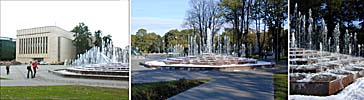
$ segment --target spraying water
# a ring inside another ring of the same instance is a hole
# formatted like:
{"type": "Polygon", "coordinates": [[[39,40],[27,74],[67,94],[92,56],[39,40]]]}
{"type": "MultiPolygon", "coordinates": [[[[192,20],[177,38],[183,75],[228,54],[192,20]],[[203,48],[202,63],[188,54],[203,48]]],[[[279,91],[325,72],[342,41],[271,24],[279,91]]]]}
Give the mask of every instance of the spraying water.
{"type": "Polygon", "coordinates": [[[339,22],[335,27],[334,32],[334,36],[333,34],[334,41],[335,39],[334,47],[336,47],[335,51],[336,53],[340,53],[339,43],[340,39],[339,41],[340,33],[340,29],[339,22]]]}

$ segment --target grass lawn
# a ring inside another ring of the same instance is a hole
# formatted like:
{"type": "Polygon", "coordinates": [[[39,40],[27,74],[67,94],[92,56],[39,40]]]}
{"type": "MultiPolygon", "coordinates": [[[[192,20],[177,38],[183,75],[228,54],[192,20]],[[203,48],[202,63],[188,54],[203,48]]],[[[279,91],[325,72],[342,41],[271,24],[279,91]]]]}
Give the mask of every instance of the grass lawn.
{"type": "Polygon", "coordinates": [[[281,60],[288,60],[288,56],[284,56],[279,59],[281,60]]]}
{"type": "Polygon", "coordinates": [[[0,80],[10,80],[6,78],[1,78],[0,76],[0,80]]]}
{"type": "Polygon", "coordinates": [[[274,74],[274,99],[277,100],[287,100],[288,98],[288,74],[274,74]]]}
{"type": "Polygon", "coordinates": [[[0,95],[1,99],[15,99],[19,100],[30,99],[38,100],[43,99],[67,100],[71,99],[76,100],[74,99],[81,100],[127,100],[128,98],[128,89],[108,88],[103,87],[99,87],[81,86],[68,85],[66,86],[8,86],[3,87],[5,86],[0,87],[0,95]]]}
{"type": "Polygon", "coordinates": [[[196,80],[191,80],[182,79],[178,80],[165,82],[156,82],[148,83],[132,84],[132,100],[163,100],[171,97],[177,94],[187,90],[191,88],[207,82],[209,81],[208,79],[196,80]]]}

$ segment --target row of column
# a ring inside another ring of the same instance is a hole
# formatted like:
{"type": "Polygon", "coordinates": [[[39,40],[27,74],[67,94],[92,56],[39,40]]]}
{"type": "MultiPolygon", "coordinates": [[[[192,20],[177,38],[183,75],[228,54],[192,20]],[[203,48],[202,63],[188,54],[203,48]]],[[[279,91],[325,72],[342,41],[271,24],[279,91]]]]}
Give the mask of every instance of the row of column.
{"type": "Polygon", "coordinates": [[[19,39],[19,54],[44,54],[48,53],[48,37],[32,37],[30,38],[23,38],[19,39]]]}

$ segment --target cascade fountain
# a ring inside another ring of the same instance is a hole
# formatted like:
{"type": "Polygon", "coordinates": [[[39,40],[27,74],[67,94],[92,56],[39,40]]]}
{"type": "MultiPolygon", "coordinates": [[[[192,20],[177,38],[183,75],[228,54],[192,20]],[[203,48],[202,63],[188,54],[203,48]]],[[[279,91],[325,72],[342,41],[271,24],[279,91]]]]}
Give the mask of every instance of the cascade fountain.
{"type": "MultiPolygon", "coordinates": [[[[205,47],[200,47],[200,54],[196,53],[192,55],[181,57],[175,57],[163,59],[155,61],[149,61],[139,64],[148,68],[159,69],[163,70],[167,69],[172,70],[211,70],[226,71],[249,70],[258,67],[273,67],[274,63],[262,61],[259,61],[256,59],[240,57],[237,57],[237,52],[242,52],[242,56],[245,56],[246,45],[242,44],[242,50],[235,50],[236,46],[234,44],[234,52],[230,54],[231,50],[230,39],[226,34],[223,38],[218,37],[214,37],[211,29],[208,29],[207,34],[205,47]],[[216,39],[217,46],[213,44],[213,39],[216,39]],[[216,48],[222,48],[217,50],[216,48]],[[224,47],[225,51],[222,51],[224,47]]],[[[194,47],[198,46],[196,42],[188,42],[188,45],[194,47]]],[[[249,48],[250,52],[252,47],[250,44],[249,48]]],[[[195,53],[197,50],[197,48],[193,48],[195,53]]],[[[195,36],[193,41],[197,41],[195,36]]]]}
{"type": "MultiPolygon", "coordinates": [[[[364,87],[364,81],[355,81],[358,80],[364,80],[364,58],[360,56],[362,45],[357,44],[356,33],[350,33],[347,29],[342,37],[344,41],[340,52],[340,25],[338,24],[335,26],[332,37],[328,37],[327,34],[328,33],[325,21],[324,19],[321,19],[322,24],[321,31],[321,35],[318,40],[322,39],[322,41],[317,44],[312,44],[312,39],[317,37],[312,37],[313,33],[311,12],[309,9],[309,14],[307,32],[306,34],[305,19],[305,15],[302,17],[295,17],[297,21],[295,25],[299,26],[295,31],[291,33],[290,49],[289,53],[290,73],[290,92],[291,98],[296,99],[307,99],[326,98],[321,96],[336,97],[344,97],[342,98],[358,95],[364,95],[363,92],[342,92],[345,91],[352,91],[356,88],[351,87],[364,87]],[[319,50],[313,50],[313,48],[319,46],[319,50]],[[295,37],[299,38],[297,42],[295,37]],[[299,44],[307,44],[305,46],[299,44]],[[303,25],[301,28],[301,21],[303,25]],[[361,86],[357,84],[362,84],[361,86]],[[296,45],[300,45],[297,47],[296,45]],[[325,39],[330,38],[327,40],[325,39]]],[[[300,12],[295,11],[295,15],[298,13],[300,16],[300,12]]],[[[364,100],[364,97],[359,98],[364,100]]]]}
{"type": "Polygon", "coordinates": [[[123,79],[127,79],[128,77],[129,67],[129,46],[123,49],[115,47],[114,46],[111,41],[109,43],[103,42],[102,43],[102,47],[99,47],[95,46],[85,52],[85,53],[77,55],[77,59],[73,60],[72,62],[72,66],[68,68],[64,69],[58,69],[48,72],[51,72],[58,75],[65,76],[75,77],[90,78],[112,79],[120,80],[123,79]]]}

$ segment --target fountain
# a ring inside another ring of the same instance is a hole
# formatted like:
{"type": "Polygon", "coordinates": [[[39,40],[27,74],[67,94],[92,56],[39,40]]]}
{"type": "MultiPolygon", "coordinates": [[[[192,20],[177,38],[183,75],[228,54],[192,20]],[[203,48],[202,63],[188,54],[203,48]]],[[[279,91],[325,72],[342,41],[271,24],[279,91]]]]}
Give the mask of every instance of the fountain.
{"type": "Polygon", "coordinates": [[[230,46],[231,48],[230,44],[230,40],[228,36],[227,38],[226,34],[224,40],[225,38],[225,42],[224,43],[226,44],[225,47],[226,48],[225,55],[230,55],[230,46]]]}
{"type": "Polygon", "coordinates": [[[51,72],[57,75],[59,75],[69,77],[95,78],[104,79],[123,80],[128,79],[129,69],[128,65],[129,63],[129,46],[123,49],[116,47],[114,47],[111,41],[109,43],[103,42],[102,43],[102,47],[99,47],[95,46],[85,52],[85,53],[77,55],[77,59],[72,60],[72,66],[68,68],[62,69],[58,69],[48,72],[51,72]]]}
{"type": "MultiPolygon", "coordinates": [[[[354,50],[355,53],[355,51],[360,52],[360,50],[357,50],[355,49],[357,45],[357,40],[358,42],[357,37],[357,33],[355,31],[353,38],[354,36],[353,45],[354,46],[352,46],[354,50]]],[[[356,53],[353,54],[356,56],[361,56],[356,53]]]]}
{"type": "Polygon", "coordinates": [[[335,27],[334,32],[334,36],[333,36],[335,41],[334,44],[333,48],[334,46],[336,48],[335,51],[336,53],[340,53],[339,43],[340,39],[339,41],[340,33],[340,27],[339,22],[335,27]]]}
{"type": "Polygon", "coordinates": [[[322,37],[323,48],[324,46],[323,50],[325,51],[329,51],[328,48],[325,47],[328,47],[328,43],[331,43],[327,41],[327,30],[328,32],[326,24],[324,19],[322,17],[322,27],[323,27],[321,32],[323,33],[321,33],[322,35],[321,39],[322,37]]]}
{"type": "MultiPolygon", "coordinates": [[[[340,51],[340,26],[338,23],[335,27],[332,37],[328,37],[327,34],[328,33],[325,21],[324,19],[321,19],[322,24],[321,31],[321,35],[318,40],[322,39],[322,41],[317,44],[314,44],[311,42],[314,37],[310,36],[313,34],[311,10],[309,10],[309,14],[307,32],[305,27],[305,15],[302,17],[296,17],[298,21],[296,25],[301,26],[300,21],[304,22],[302,27],[296,27],[300,30],[295,29],[295,31],[291,33],[291,39],[289,55],[291,59],[289,60],[290,66],[290,94],[299,97],[304,97],[305,95],[318,96],[330,96],[338,93],[342,90],[348,87],[357,80],[363,80],[364,74],[364,58],[360,57],[361,49],[362,45],[356,44],[356,33],[349,33],[348,29],[343,36],[344,40],[340,51]],[[307,38],[302,40],[300,39],[296,43],[296,34],[300,38],[307,38]],[[319,46],[319,50],[314,50],[315,45],[319,46]],[[359,48],[359,50],[355,50],[354,48],[359,48]],[[301,46],[296,46],[298,44],[301,46]],[[306,44],[304,45],[300,45],[301,44],[306,44]],[[330,38],[327,40],[325,39],[330,38]]],[[[353,95],[351,94],[339,93],[345,95],[353,95]]],[[[300,12],[294,11],[299,14],[300,16],[300,12]]],[[[358,95],[364,95],[363,93],[358,95]]]]}
{"type": "Polygon", "coordinates": [[[313,19],[311,15],[312,15],[312,12],[310,8],[309,11],[309,20],[308,33],[308,38],[309,44],[308,45],[309,47],[307,48],[312,49],[312,35],[311,37],[312,31],[312,27],[313,19]]]}
{"type": "Polygon", "coordinates": [[[306,28],[305,29],[306,23],[306,19],[304,14],[302,18],[303,19],[301,19],[303,23],[302,27],[300,28],[302,28],[300,33],[301,33],[303,37],[301,43],[302,41],[303,46],[302,44],[302,47],[307,47],[307,43],[309,43],[307,41],[306,28]]]}
{"type": "MultiPolygon", "coordinates": [[[[220,42],[220,38],[221,37],[217,37],[217,45],[214,45],[213,41],[216,37],[213,36],[211,29],[208,29],[207,34],[207,40],[204,49],[199,53],[201,54],[196,53],[192,53],[191,55],[179,57],[173,57],[159,60],[155,61],[149,61],[139,64],[145,67],[150,68],[164,70],[168,69],[169,70],[211,70],[226,71],[249,70],[258,67],[273,67],[274,63],[256,60],[251,58],[237,57],[237,52],[242,52],[242,56],[245,56],[246,45],[242,44],[242,49],[237,51],[235,48],[233,53],[230,53],[230,38],[225,35],[221,40],[224,43],[220,42]],[[215,48],[221,48],[217,50],[215,48]],[[224,47],[225,51],[222,51],[224,47]]],[[[189,47],[196,47],[198,43],[194,42],[188,42],[189,47]]],[[[197,41],[195,35],[193,40],[189,41],[197,41]]],[[[251,50],[251,44],[248,49],[251,50]]],[[[196,51],[197,51],[197,48],[192,48],[196,51]]],[[[234,44],[234,49],[236,46],[234,44]]]]}
{"type": "Polygon", "coordinates": [[[296,30],[297,30],[298,40],[298,44],[299,42],[298,47],[302,47],[302,44],[299,43],[302,43],[303,39],[302,34],[298,34],[301,33],[301,23],[302,19],[301,21],[302,15],[301,17],[301,13],[300,11],[297,17],[298,17],[297,21],[298,19],[297,25],[298,23],[297,27],[298,26],[296,30]]]}
{"type": "Polygon", "coordinates": [[[351,54],[348,52],[351,52],[349,46],[350,48],[350,41],[349,43],[350,39],[348,30],[347,29],[344,35],[344,44],[346,44],[348,45],[344,45],[344,54],[351,54]]]}
{"type": "Polygon", "coordinates": [[[207,53],[211,54],[212,52],[212,34],[210,29],[208,29],[207,34],[207,44],[206,45],[207,49],[206,47],[207,53]]]}
{"type": "Polygon", "coordinates": [[[290,43],[291,48],[296,48],[297,46],[296,45],[296,41],[294,32],[292,33],[290,34],[292,34],[291,39],[291,45],[290,43]]]}

